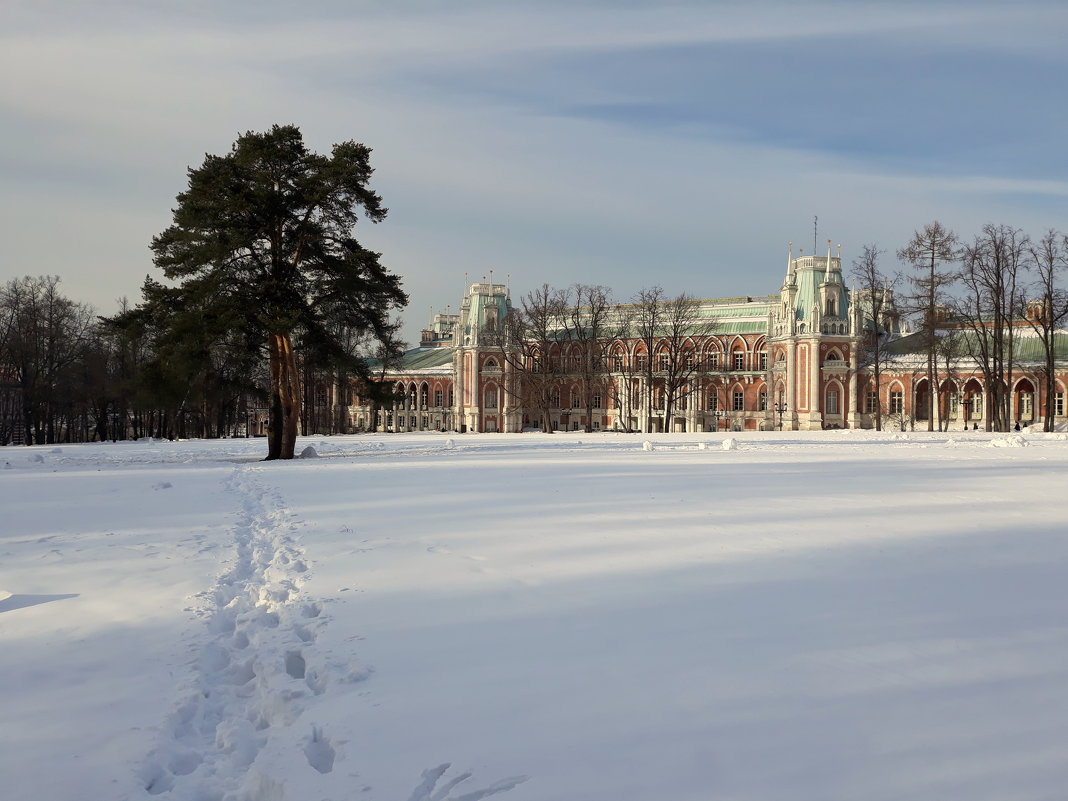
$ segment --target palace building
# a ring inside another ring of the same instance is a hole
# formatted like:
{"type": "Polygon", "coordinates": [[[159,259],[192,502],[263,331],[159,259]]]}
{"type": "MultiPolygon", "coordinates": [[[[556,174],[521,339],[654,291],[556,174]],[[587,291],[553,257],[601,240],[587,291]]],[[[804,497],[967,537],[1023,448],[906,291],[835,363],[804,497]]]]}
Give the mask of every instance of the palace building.
{"type": "MultiPolygon", "coordinates": [[[[790,255],[779,294],[696,301],[695,327],[678,342],[619,334],[597,343],[598,372],[593,380],[576,368],[575,343],[561,335],[543,353],[502,344],[501,334],[512,305],[506,285],[482,282],[469,285],[458,314],[437,314],[421,336],[420,346],[406,352],[400,366],[382,375],[395,389],[391,403],[376,408],[356,393],[346,414],[355,430],[401,431],[514,432],[535,428],[681,432],[874,428],[876,401],[880,403],[885,427],[927,427],[928,392],[937,383],[936,424],[950,430],[985,426],[990,413],[984,398],[988,390],[978,363],[970,356],[956,356],[942,364],[931,381],[922,338],[906,329],[889,289],[875,305],[864,292],[851,292],[843,279],[841,258],[828,248],[827,255],[790,255]],[[880,335],[888,353],[876,387],[866,345],[880,335]],[[545,395],[535,402],[530,387],[536,379],[545,395]],[[878,307],[881,319],[873,320],[870,309],[878,307]],[[551,375],[542,366],[555,364],[551,375]]],[[[1040,420],[1049,403],[1059,423],[1066,423],[1064,394],[1068,378],[1068,332],[1058,332],[1055,392],[1046,398],[1039,342],[1023,319],[1018,324],[1011,388],[1012,418],[1024,425],[1040,420]]],[[[634,306],[621,304],[612,311],[618,319],[634,306]]]]}

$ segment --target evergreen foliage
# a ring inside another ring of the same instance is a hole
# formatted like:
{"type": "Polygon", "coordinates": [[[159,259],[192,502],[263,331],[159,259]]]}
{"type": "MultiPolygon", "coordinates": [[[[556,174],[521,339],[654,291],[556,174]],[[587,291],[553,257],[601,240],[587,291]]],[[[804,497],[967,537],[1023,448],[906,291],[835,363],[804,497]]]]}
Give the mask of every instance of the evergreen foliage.
{"type": "MultiPolygon", "coordinates": [[[[297,126],[274,126],[265,133],[246,132],[224,156],[207,155],[202,165],[188,171],[188,188],[178,196],[172,224],[151,241],[155,264],[175,286],[146,280],[143,305],[133,313],[159,330],[165,361],[179,384],[187,384],[217,359],[220,367],[231,362],[228,353],[268,355],[269,441],[267,459],[293,458],[300,413],[300,395],[295,344],[316,364],[342,367],[347,374],[367,378],[367,367],[349,345],[368,338],[387,342],[391,329],[390,313],[408,302],[399,278],[382,266],[378,255],[362,246],[352,235],[361,213],[374,223],[385,218],[387,211],[378,195],[367,186],[372,174],[369,147],[352,141],[335,144],[329,157],[309,151],[297,126]]],[[[243,369],[231,378],[237,385],[248,383],[251,375],[243,369]]]]}

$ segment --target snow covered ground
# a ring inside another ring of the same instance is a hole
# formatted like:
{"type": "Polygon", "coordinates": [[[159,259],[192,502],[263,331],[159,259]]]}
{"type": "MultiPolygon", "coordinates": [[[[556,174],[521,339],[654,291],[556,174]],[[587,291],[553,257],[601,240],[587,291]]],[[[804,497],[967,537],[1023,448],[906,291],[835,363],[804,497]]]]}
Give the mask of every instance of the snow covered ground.
{"type": "Polygon", "coordinates": [[[503,801],[765,801],[770,799],[1034,801],[1061,799],[1068,782],[1068,435],[820,433],[737,433],[725,449],[723,435],[400,435],[302,439],[320,458],[261,464],[264,441],[162,442],[0,449],[0,589],[12,593],[0,602],[0,794],[5,801],[172,799],[195,801],[470,801],[499,794],[503,801]]]}

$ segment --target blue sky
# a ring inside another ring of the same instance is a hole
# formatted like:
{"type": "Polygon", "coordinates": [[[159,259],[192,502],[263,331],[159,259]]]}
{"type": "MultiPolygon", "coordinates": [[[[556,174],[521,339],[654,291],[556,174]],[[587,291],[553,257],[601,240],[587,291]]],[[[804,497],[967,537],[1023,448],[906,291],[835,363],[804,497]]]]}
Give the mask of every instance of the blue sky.
{"type": "Polygon", "coordinates": [[[601,283],[623,300],[652,283],[706,297],[775,292],[783,274],[787,242],[812,250],[814,214],[820,217],[820,249],[832,237],[848,262],[871,241],[893,253],[915,229],[936,218],[968,238],[985,222],[1012,223],[1032,233],[1068,226],[1066,127],[1068,5],[1051,2],[982,3],[455,2],[149,2],[9,0],[0,11],[0,121],[6,146],[0,154],[0,276],[59,274],[68,293],[110,314],[119,296],[135,298],[151,265],[147,242],[166,225],[187,167],[228,148],[238,133],[290,122],[300,125],[310,146],[325,152],[333,142],[352,138],[374,147],[375,183],[391,212],[384,224],[366,226],[359,237],[402,276],[413,301],[404,315],[412,338],[433,309],[458,303],[465,279],[510,276],[514,296],[541,284],[601,283]]]}

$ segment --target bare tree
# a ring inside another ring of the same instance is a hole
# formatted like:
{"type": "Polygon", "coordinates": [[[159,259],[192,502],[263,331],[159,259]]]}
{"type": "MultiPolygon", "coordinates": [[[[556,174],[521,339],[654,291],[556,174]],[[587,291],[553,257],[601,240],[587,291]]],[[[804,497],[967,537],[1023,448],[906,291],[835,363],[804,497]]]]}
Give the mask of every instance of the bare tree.
{"type": "Polygon", "coordinates": [[[610,329],[612,310],[611,290],[606,287],[577,284],[573,287],[573,300],[562,320],[568,339],[567,371],[575,376],[579,383],[581,399],[585,413],[585,432],[591,432],[595,398],[607,396],[606,350],[609,346],[614,332],[610,329]]]}
{"type": "Polygon", "coordinates": [[[1021,314],[1022,298],[1022,272],[1025,268],[1030,242],[1022,232],[1009,226],[988,224],[963,251],[961,277],[965,290],[955,307],[957,317],[971,333],[973,355],[979,363],[986,386],[986,430],[1007,431],[1011,424],[1011,390],[1013,373],[1015,324],[1021,314]]]}
{"type": "Polygon", "coordinates": [[[608,338],[607,366],[612,376],[608,383],[608,392],[617,411],[617,424],[622,424],[624,431],[630,434],[633,430],[632,419],[637,423],[637,407],[639,406],[640,394],[637,390],[640,375],[644,374],[644,368],[639,369],[637,362],[632,358],[627,343],[633,335],[635,312],[635,307],[631,304],[622,304],[613,310],[608,338]]]}
{"type": "Polygon", "coordinates": [[[640,290],[634,301],[633,317],[632,321],[634,337],[645,353],[635,353],[635,370],[645,382],[642,391],[644,401],[645,417],[642,427],[647,433],[652,430],[655,389],[655,375],[654,354],[658,338],[663,330],[665,317],[665,296],[661,287],[654,286],[640,290]]]}
{"type": "MultiPolygon", "coordinates": [[[[940,335],[936,340],[936,359],[942,359],[943,384],[953,379],[955,374],[955,367],[958,362],[965,347],[965,340],[959,327],[948,327],[940,331],[940,335]]],[[[950,398],[940,391],[938,395],[939,413],[939,431],[949,431],[950,398]]]]}
{"type": "Polygon", "coordinates": [[[662,376],[665,393],[665,429],[670,431],[675,409],[688,403],[690,395],[696,391],[694,379],[701,368],[699,343],[714,333],[718,327],[715,319],[705,314],[699,301],[685,292],[664,303],[663,326],[659,340],[656,369],[662,376]]]}
{"type": "Polygon", "coordinates": [[[76,364],[90,334],[95,316],[91,307],[68,299],[59,292],[60,279],[55,276],[14,279],[4,286],[0,302],[6,332],[0,362],[6,363],[20,389],[23,421],[27,443],[52,443],[72,436],[70,415],[60,413],[69,407],[66,394],[60,389],[73,383],[68,371],[76,364]]]}
{"type": "Polygon", "coordinates": [[[717,320],[705,314],[700,301],[685,293],[669,299],[658,285],[640,291],[633,304],[632,332],[645,354],[637,360],[636,371],[644,380],[644,390],[646,414],[644,429],[650,432],[655,409],[662,414],[660,430],[669,431],[677,407],[687,402],[690,395],[697,391],[694,379],[702,368],[699,349],[701,341],[714,334],[717,329],[717,320]]]}
{"type": "Polygon", "coordinates": [[[886,342],[890,333],[889,316],[895,311],[892,307],[892,293],[898,279],[884,274],[879,266],[879,258],[884,252],[874,244],[863,245],[862,253],[853,263],[852,275],[858,288],[853,301],[861,306],[862,342],[858,367],[870,369],[875,401],[874,408],[876,430],[882,430],[882,405],[880,392],[882,372],[887,360],[886,342]]]}
{"type": "Polygon", "coordinates": [[[517,405],[539,412],[542,430],[546,433],[552,433],[552,409],[559,406],[560,380],[564,370],[561,347],[568,337],[564,322],[568,308],[572,305],[569,291],[554,289],[543,283],[542,288],[526,293],[518,306],[511,309],[496,334],[497,348],[509,374],[508,380],[504,381],[504,391],[516,400],[517,405]]]}
{"type": "Polygon", "coordinates": [[[1056,390],[1055,373],[1055,332],[1068,317],[1068,293],[1059,283],[1068,265],[1068,240],[1058,232],[1049,229],[1037,242],[1032,242],[1029,248],[1031,265],[1037,278],[1033,287],[1034,296],[1026,314],[1027,320],[1041,342],[1043,353],[1043,364],[1042,369],[1046,402],[1043,423],[1043,431],[1053,431],[1054,419],[1054,399],[1056,390]]]}
{"type": "Polygon", "coordinates": [[[917,272],[909,278],[913,290],[908,299],[908,310],[919,316],[919,328],[927,355],[928,385],[927,410],[928,430],[934,431],[934,397],[938,387],[936,341],[946,299],[946,290],[954,281],[954,273],[941,269],[945,264],[957,261],[959,241],[956,234],[942,226],[940,222],[934,221],[915,233],[910,242],[897,253],[899,259],[908,264],[917,272]]]}

